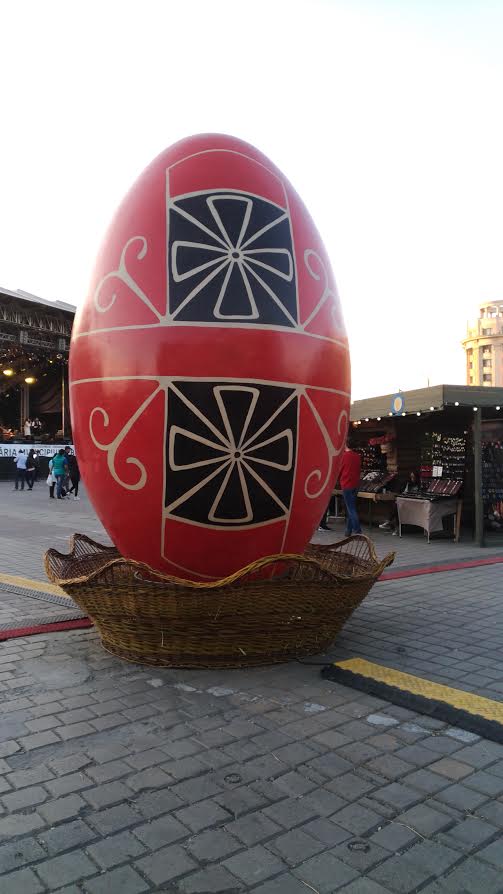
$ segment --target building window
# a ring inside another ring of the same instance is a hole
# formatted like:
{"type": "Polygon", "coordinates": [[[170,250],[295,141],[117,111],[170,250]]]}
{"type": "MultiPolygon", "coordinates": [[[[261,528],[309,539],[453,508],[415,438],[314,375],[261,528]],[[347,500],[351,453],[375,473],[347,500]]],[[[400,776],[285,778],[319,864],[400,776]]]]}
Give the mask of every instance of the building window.
{"type": "Polygon", "coordinates": [[[489,336],[491,335],[493,331],[492,328],[482,328],[482,335],[485,336],[489,336]]]}
{"type": "Polygon", "coordinates": [[[483,359],[483,367],[491,367],[492,362],[491,359],[483,359]]]}
{"type": "Polygon", "coordinates": [[[483,377],[483,382],[486,383],[490,383],[492,380],[492,374],[484,374],[483,377]]]}
{"type": "Polygon", "coordinates": [[[472,385],[473,383],[473,377],[471,374],[469,377],[469,384],[472,385]]]}

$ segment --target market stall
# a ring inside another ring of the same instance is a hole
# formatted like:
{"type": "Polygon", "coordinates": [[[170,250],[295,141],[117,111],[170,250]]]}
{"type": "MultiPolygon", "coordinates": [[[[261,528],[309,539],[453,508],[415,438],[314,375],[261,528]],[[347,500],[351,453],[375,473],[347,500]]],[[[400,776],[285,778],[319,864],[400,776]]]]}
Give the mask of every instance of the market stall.
{"type": "Polygon", "coordinates": [[[374,501],[373,520],[378,523],[389,515],[390,492],[397,499],[400,526],[418,525],[429,535],[443,533],[450,538],[459,539],[461,527],[472,534],[478,545],[483,545],[486,533],[503,531],[503,388],[441,385],[429,388],[355,401],[351,409],[352,436],[362,457],[362,470],[360,512],[367,515],[368,508],[364,501],[371,490],[381,498],[374,501]],[[419,473],[421,491],[419,495],[401,495],[402,489],[411,471],[419,473]],[[368,472],[373,472],[371,489],[365,482],[368,472]],[[375,456],[376,446],[384,456],[375,456]]]}

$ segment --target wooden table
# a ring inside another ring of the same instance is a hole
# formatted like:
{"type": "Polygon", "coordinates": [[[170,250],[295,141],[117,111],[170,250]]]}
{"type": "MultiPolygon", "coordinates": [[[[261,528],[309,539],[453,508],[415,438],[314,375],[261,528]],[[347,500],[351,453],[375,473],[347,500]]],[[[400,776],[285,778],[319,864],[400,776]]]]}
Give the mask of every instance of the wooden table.
{"type": "MultiPolygon", "coordinates": [[[[372,527],[372,512],[373,504],[383,502],[394,502],[396,498],[395,494],[390,492],[382,493],[360,491],[356,494],[358,498],[368,500],[369,504],[368,523],[369,527],[372,527]]],[[[335,489],[332,494],[337,498],[343,494],[342,489],[335,489]]],[[[336,508],[336,513],[338,516],[338,508],[336,508]]]]}

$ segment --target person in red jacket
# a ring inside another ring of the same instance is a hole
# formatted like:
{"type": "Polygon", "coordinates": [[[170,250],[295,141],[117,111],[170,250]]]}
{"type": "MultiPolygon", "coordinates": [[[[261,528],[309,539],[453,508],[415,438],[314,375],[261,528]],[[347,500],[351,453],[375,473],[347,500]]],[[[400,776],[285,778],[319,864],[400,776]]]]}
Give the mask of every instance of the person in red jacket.
{"type": "Polygon", "coordinates": [[[341,487],[346,508],[346,536],[357,533],[361,533],[361,527],[356,506],[356,500],[359,487],[361,468],[361,460],[360,455],[353,450],[347,441],[344,453],[339,477],[340,487],[341,487]]]}

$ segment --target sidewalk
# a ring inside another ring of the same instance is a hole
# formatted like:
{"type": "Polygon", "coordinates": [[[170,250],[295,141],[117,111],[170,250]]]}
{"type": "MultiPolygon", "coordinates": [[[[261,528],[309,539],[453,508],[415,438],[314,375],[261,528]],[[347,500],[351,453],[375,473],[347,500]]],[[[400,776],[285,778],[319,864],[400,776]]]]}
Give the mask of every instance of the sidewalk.
{"type": "MultiPolygon", "coordinates": [[[[66,894],[132,894],[154,891],[187,894],[252,891],[261,894],[346,894],[503,892],[503,746],[321,678],[318,662],[357,656],[503,701],[503,567],[495,565],[378,583],[345,628],[328,656],[275,667],[236,671],[165,670],[131,665],[105,654],[93,629],[51,634],[0,642],[0,894],[34,894],[57,891],[66,894]]],[[[105,538],[88,502],[49,502],[44,483],[32,494],[13,493],[0,483],[0,572],[42,581],[41,552],[51,544],[62,550],[74,530],[105,538]]],[[[375,537],[380,554],[395,548],[402,567],[443,561],[475,555],[474,546],[381,536],[375,537]]],[[[2,585],[0,623],[65,611],[67,607],[2,585]]]]}

